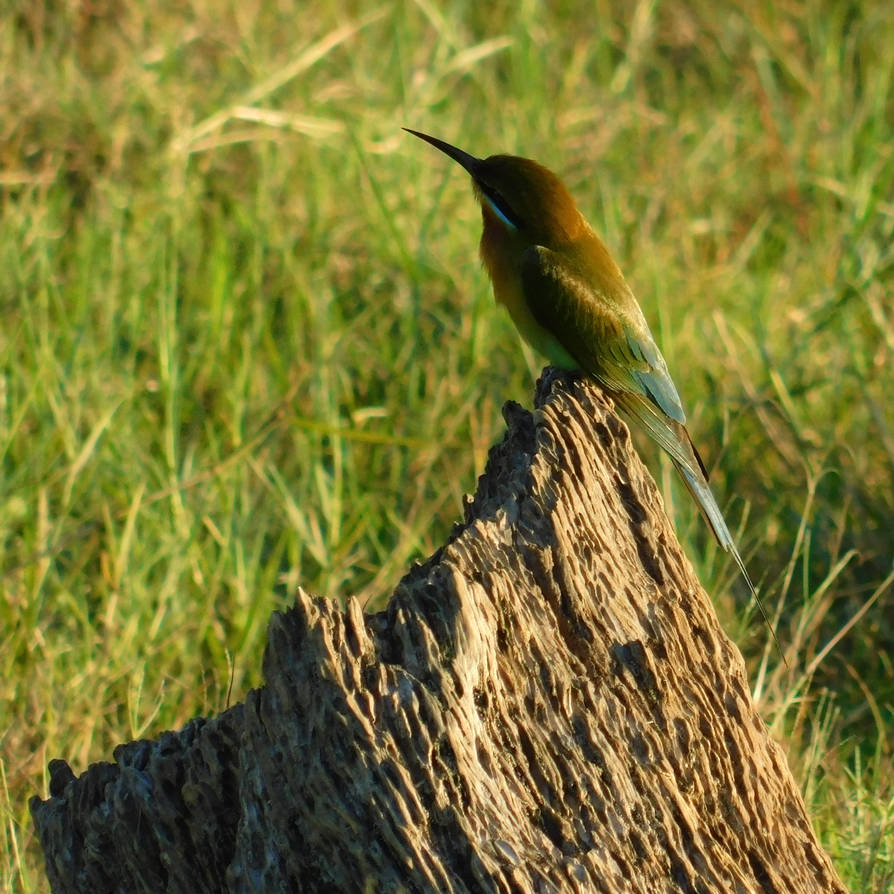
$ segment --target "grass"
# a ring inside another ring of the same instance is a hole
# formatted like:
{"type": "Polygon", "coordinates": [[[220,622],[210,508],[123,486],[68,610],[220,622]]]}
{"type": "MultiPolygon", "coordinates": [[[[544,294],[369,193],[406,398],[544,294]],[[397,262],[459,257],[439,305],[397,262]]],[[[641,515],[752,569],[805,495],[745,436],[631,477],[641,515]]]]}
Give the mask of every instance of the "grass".
{"type": "Polygon", "coordinates": [[[642,450],[662,484],[682,541],[749,662],[762,711],[788,752],[822,839],[852,891],[884,892],[894,883],[894,790],[892,786],[894,430],[888,395],[894,352],[894,58],[894,18],[884,2],[682,3],[572,3],[559,6],[414,2],[295,5],[196,0],[172,6],[103,1],[24,6],[0,33],[2,128],[0,140],[0,490],[0,888],[26,892],[47,890],[25,800],[45,791],[47,759],[64,756],[78,773],[129,737],[149,736],[225,706],[258,682],[266,619],[298,586],[337,598],[353,592],[379,607],[406,567],[441,544],[502,429],[500,406],[508,397],[528,403],[539,360],[524,351],[493,299],[477,260],[478,216],[465,179],[448,161],[398,130],[404,124],[433,132],[478,154],[509,150],[535,157],[560,172],[629,275],[688,406],[693,435],[713,467],[713,481],[791,656],[780,667],[731,567],[648,444],[642,450]]]}

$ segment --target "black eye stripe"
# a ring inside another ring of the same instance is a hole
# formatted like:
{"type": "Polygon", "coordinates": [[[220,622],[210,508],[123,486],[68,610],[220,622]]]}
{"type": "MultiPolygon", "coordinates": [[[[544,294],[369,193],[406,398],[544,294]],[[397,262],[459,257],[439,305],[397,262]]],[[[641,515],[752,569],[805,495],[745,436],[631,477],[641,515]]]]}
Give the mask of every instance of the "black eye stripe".
{"type": "Polygon", "coordinates": [[[522,228],[522,222],[518,216],[514,213],[511,207],[497,190],[484,184],[480,184],[482,191],[485,195],[507,219],[517,228],[522,228]]]}

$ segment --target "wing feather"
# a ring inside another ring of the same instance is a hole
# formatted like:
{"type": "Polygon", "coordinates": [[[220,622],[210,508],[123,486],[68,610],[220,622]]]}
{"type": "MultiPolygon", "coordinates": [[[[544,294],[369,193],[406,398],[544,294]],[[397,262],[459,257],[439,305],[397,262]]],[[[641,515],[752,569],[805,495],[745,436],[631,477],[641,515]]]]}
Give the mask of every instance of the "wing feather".
{"type": "Polygon", "coordinates": [[[522,266],[522,277],[526,296],[536,321],[559,340],[585,371],[592,375],[610,390],[645,397],[670,419],[685,425],[686,418],[679,395],[643,315],[622,279],[612,283],[606,282],[604,291],[564,257],[543,246],[533,246],[526,251],[522,266]],[[609,299],[609,285],[616,294],[621,284],[621,301],[609,299]]]}

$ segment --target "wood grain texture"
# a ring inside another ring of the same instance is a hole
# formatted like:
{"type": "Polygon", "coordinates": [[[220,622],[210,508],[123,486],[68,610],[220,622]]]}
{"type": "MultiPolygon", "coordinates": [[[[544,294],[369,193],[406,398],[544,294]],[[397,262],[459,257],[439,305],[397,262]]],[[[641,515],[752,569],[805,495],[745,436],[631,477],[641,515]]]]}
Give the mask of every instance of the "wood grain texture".
{"type": "Polygon", "coordinates": [[[95,765],[77,779],[62,760],[51,764],[51,798],[31,801],[53,889],[58,892],[132,891],[633,892],[841,892],[845,890],[815,836],[781,749],[770,738],[751,701],[742,657],[723,632],[666,519],[657,490],[632,448],[628,431],[596,387],[550,369],[539,383],[533,412],[506,405],[507,429],[447,545],[401,580],[384,612],[366,616],[355,599],[344,608],[299,592],[294,609],[271,618],[262,687],[223,715],[115,751],[115,763],[95,765]]]}

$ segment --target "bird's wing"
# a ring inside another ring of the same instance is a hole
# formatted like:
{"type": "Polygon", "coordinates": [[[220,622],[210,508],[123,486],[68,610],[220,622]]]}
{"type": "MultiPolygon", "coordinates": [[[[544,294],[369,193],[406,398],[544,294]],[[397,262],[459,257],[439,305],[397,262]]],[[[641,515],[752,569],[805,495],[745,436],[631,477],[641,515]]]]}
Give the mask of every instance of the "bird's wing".
{"type": "MultiPolygon", "coordinates": [[[[617,405],[630,417],[640,424],[654,441],[669,454],[683,475],[700,505],[705,505],[702,496],[689,484],[690,480],[700,481],[707,490],[709,476],[703,461],[693,443],[685,426],[666,416],[656,404],[640,395],[621,392],[615,392],[613,396],[617,405]]],[[[725,540],[730,539],[727,531],[725,536],[712,514],[706,510],[711,526],[726,549],[725,540]]]]}
{"type": "Polygon", "coordinates": [[[598,283],[593,283],[562,256],[543,246],[533,246],[526,250],[522,263],[522,277],[525,294],[534,318],[557,339],[586,372],[592,375],[611,391],[646,398],[666,416],[683,426],[686,420],[679,395],[643,315],[623,280],[604,282],[606,288],[622,289],[623,308],[610,300],[598,283]]]}

